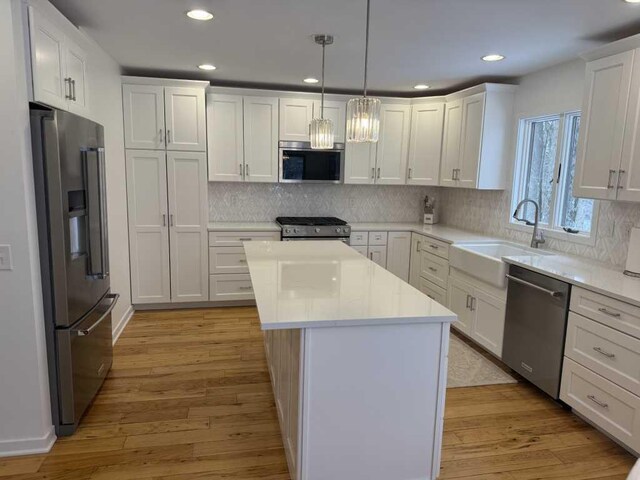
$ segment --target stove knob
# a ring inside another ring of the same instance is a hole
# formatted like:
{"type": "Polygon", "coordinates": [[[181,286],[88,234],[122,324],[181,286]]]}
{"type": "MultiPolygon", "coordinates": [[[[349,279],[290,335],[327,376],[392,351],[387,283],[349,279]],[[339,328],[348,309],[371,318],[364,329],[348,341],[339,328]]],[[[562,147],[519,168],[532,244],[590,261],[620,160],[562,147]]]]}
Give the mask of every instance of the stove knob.
{"type": "Polygon", "coordinates": [[[300,231],[296,228],[294,228],[293,231],[294,234],[296,234],[300,231]]]}
{"type": "Polygon", "coordinates": [[[341,233],[341,229],[340,228],[336,228],[336,233],[341,233]]]}
{"type": "Polygon", "coordinates": [[[316,227],[315,229],[315,233],[320,233],[321,229],[316,227]]]}

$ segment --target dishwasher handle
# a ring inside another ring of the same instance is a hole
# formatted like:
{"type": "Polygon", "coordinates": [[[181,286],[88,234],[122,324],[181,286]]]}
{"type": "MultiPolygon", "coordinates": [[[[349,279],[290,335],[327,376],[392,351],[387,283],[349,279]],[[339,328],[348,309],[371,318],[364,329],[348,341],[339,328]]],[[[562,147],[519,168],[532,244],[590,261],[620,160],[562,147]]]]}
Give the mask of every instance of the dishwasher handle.
{"type": "Polygon", "coordinates": [[[506,277],[510,280],[523,285],[537,290],[545,293],[553,297],[559,297],[563,296],[563,293],[559,291],[555,291],[544,288],[532,283],[513,276],[507,273],[506,277]]]}

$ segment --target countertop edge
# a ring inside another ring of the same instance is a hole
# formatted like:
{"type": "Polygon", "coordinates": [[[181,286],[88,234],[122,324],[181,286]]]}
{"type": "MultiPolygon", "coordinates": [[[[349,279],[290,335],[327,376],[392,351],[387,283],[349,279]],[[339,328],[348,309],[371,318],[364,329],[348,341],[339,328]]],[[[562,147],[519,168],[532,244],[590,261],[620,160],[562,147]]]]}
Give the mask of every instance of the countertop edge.
{"type": "Polygon", "coordinates": [[[419,317],[405,317],[383,318],[361,319],[335,320],[315,320],[277,323],[271,322],[261,323],[261,327],[262,331],[273,330],[304,329],[309,328],[332,328],[363,326],[404,325],[427,324],[450,324],[457,320],[457,316],[449,316],[435,315],[437,316],[419,317]]]}

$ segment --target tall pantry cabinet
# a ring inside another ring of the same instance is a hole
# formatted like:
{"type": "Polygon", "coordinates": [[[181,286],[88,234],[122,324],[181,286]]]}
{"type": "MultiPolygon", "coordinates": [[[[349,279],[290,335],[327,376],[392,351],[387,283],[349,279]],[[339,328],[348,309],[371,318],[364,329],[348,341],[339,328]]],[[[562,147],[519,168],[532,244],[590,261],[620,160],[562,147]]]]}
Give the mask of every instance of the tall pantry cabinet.
{"type": "Polygon", "coordinates": [[[209,297],[207,224],[208,220],[205,91],[208,82],[174,81],[124,77],[123,94],[131,278],[132,300],[134,304],[207,301],[209,297]]]}

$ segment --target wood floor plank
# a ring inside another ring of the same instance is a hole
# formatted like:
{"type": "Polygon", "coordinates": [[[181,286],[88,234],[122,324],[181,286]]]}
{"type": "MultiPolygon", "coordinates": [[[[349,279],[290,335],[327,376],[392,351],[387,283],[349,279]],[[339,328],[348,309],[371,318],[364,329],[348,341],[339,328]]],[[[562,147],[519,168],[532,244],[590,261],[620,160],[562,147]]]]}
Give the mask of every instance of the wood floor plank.
{"type": "MultiPolygon", "coordinates": [[[[289,480],[287,468],[256,309],[251,307],[136,312],[114,349],[114,366],[75,436],[59,439],[50,454],[0,460],[0,480],[289,480]]],[[[447,393],[441,480],[508,480],[561,479],[623,480],[635,459],[606,437],[526,383],[450,389],[447,393]]]]}

